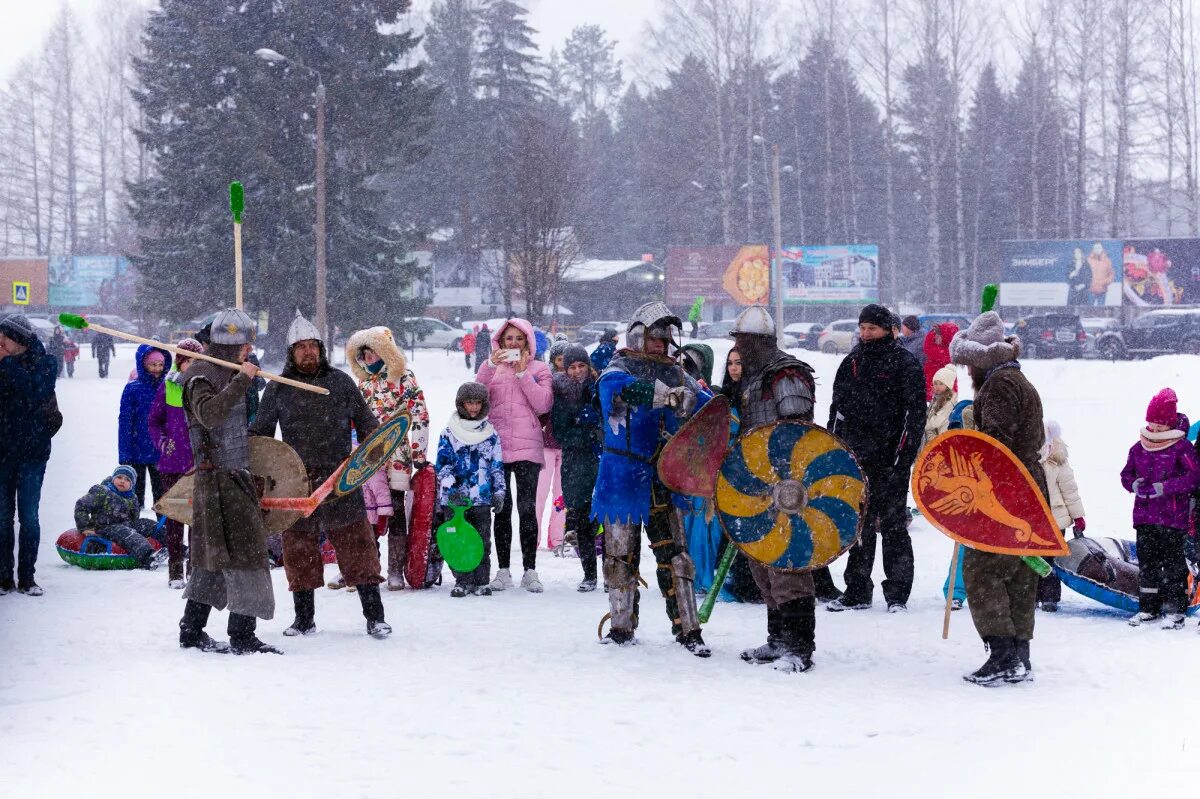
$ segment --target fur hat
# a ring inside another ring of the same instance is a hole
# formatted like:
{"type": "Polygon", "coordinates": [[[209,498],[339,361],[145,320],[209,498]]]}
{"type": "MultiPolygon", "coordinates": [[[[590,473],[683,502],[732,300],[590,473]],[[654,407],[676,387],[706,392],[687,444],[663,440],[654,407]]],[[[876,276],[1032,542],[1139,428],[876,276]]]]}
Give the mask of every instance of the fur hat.
{"type": "Polygon", "coordinates": [[[1172,427],[1176,425],[1178,417],[1177,404],[1177,396],[1171,388],[1163,388],[1151,400],[1147,408],[1146,417],[1146,422],[1160,424],[1172,427]]]}
{"type": "Polygon", "coordinates": [[[953,388],[957,378],[957,371],[954,365],[949,364],[937,370],[933,375],[932,382],[940,383],[948,388],[953,388]]]}
{"type": "Polygon", "coordinates": [[[20,345],[26,347],[30,347],[37,338],[35,330],[27,317],[20,313],[12,313],[0,319],[0,332],[20,345]]]}
{"type": "Polygon", "coordinates": [[[408,369],[405,355],[396,344],[391,330],[384,325],[357,331],[350,336],[345,347],[346,359],[355,377],[360,381],[368,380],[372,375],[366,368],[361,356],[363,348],[369,348],[383,360],[388,380],[398,384],[408,369]]]}
{"type": "Polygon", "coordinates": [[[468,418],[463,404],[467,401],[479,401],[483,403],[479,418],[485,418],[489,415],[490,407],[488,389],[485,385],[473,381],[461,384],[457,391],[455,403],[456,409],[460,417],[464,419],[468,418]]]}
{"type": "Polygon", "coordinates": [[[895,316],[885,307],[878,304],[873,303],[864,306],[860,312],[858,320],[860,324],[865,323],[874,324],[887,330],[892,328],[895,316]]]}
{"type": "Polygon", "coordinates": [[[1005,337],[1003,321],[996,311],[988,311],[975,318],[967,329],[958,332],[950,343],[950,354],[952,363],[985,370],[992,368],[1017,357],[1019,342],[1015,337],[1005,337]]]}
{"type": "Polygon", "coordinates": [[[586,349],[582,346],[578,344],[571,344],[563,349],[563,367],[564,371],[573,364],[580,362],[591,365],[591,361],[586,349]]]}

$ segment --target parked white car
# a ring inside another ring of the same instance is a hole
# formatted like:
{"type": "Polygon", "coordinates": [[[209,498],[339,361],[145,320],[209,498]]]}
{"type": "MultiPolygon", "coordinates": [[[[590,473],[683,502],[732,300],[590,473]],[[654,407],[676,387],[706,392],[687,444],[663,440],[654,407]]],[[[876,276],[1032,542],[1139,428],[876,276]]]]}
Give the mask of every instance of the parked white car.
{"type": "Polygon", "coordinates": [[[438,319],[429,317],[404,318],[394,332],[403,340],[405,347],[436,348],[451,350],[461,349],[461,342],[466,331],[460,328],[456,328],[438,319]]]}
{"type": "Polygon", "coordinates": [[[859,324],[857,319],[841,319],[830,323],[821,332],[818,341],[818,347],[821,352],[832,354],[847,353],[852,349],[859,324]]]}

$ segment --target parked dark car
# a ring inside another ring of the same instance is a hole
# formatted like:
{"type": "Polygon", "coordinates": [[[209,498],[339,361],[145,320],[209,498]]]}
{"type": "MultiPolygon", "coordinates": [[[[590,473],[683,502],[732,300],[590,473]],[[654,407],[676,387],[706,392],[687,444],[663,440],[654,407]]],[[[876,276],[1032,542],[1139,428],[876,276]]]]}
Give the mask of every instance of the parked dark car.
{"type": "Polygon", "coordinates": [[[820,335],[824,328],[823,324],[808,322],[789,323],[784,329],[784,333],[790,335],[796,339],[798,347],[807,350],[818,351],[820,335]]]}
{"type": "Polygon", "coordinates": [[[1062,313],[1047,313],[1022,318],[1017,321],[1014,331],[1021,341],[1021,353],[1023,358],[1082,358],[1087,336],[1078,315],[1062,313]]]}
{"type": "Polygon", "coordinates": [[[1200,309],[1163,309],[1149,312],[1135,319],[1130,325],[1104,332],[1096,339],[1096,348],[1100,356],[1112,360],[1142,356],[1146,357],[1164,354],[1183,353],[1200,355],[1200,309]]]}

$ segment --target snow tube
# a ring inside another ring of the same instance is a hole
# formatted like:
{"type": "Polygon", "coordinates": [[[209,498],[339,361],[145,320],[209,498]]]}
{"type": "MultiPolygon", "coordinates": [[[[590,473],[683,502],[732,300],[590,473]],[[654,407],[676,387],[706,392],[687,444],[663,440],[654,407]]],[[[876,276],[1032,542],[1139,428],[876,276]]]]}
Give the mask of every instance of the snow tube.
{"type": "MultiPolygon", "coordinates": [[[[1053,558],[1053,569],[1062,582],[1076,592],[1110,607],[1131,613],[1139,611],[1139,571],[1135,542],[1117,539],[1080,537],[1068,539],[1070,555],[1053,558]]],[[[1196,592],[1187,610],[1188,616],[1200,611],[1200,592],[1196,592]]],[[[1190,596],[1194,587],[1194,578],[1189,574],[1187,588],[1190,596]]]]}
{"type": "MultiPolygon", "coordinates": [[[[140,568],[138,561],[123,548],[109,540],[97,535],[86,536],[73,528],[61,534],[56,541],[56,548],[61,558],[67,563],[89,570],[131,570],[140,568]]],[[[148,541],[156,551],[161,548],[161,544],[152,538],[148,541]]]]}

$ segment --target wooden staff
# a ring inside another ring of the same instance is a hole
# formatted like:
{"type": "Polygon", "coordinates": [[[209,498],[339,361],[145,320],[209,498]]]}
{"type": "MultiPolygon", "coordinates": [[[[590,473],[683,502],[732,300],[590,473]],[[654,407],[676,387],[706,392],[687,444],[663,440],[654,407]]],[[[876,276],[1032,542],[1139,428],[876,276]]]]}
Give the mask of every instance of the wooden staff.
{"type": "MultiPolygon", "coordinates": [[[[81,316],[63,313],[59,315],[59,324],[72,329],[89,329],[136,343],[148,345],[155,348],[168,351],[184,357],[207,361],[236,371],[240,371],[240,365],[226,361],[201,353],[181,349],[169,344],[141,337],[89,322],[81,316]]],[[[322,395],[329,395],[329,390],[323,387],[301,382],[259,370],[258,375],[269,381],[275,382],[322,395]]]]}
{"type": "Polygon", "coordinates": [[[944,620],[942,634],[944,640],[948,639],[953,597],[957,581],[957,564],[961,548],[961,544],[955,540],[951,561],[949,581],[944,614],[944,620]]]}
{"type": "Polygon", "coordinates": [[[244,209],[244,190],[241,182],[233,181],[229,186],[230,207],[234,222],[235,286],[235,307],[239,310],[244,310],[243,293],[243,267],[241,233],[242,221],[242,213],[244,209]]]}

